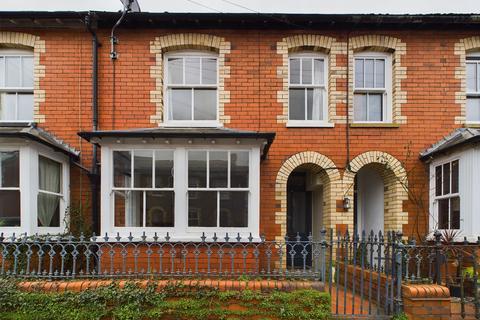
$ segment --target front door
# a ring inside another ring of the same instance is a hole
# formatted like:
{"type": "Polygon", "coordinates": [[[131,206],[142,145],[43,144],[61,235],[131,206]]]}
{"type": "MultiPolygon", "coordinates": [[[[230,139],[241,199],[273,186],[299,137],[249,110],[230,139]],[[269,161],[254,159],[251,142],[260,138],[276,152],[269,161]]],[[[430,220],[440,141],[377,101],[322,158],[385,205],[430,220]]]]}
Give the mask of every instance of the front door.
{"type": "Polygon", "coordinates": [[[306,172],[293,172],[290,176],[287,185],[287,236],[291,245],[287,246],[287,265],[302,269],[304,265],[307,267],[311,266],[311,246],[307,242],[312,229],[312,192],[306,190],[306,172]],[[301,243],[295,244],[297,238],[297,234],[300,238],[301,243]],[[291,256],[293,251],[295,251],[295,255],[291,256]]]}

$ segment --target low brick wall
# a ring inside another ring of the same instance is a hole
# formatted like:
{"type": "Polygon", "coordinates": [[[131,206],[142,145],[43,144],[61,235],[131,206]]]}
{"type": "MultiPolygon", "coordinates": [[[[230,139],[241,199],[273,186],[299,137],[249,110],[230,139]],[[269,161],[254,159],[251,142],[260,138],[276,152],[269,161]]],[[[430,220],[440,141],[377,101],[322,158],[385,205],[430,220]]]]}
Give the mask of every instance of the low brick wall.
{"type": "MultiPolygon", "coordinates": [[[[250,281],[230,280],[215,280],[208,279],[204,280],[145,280],[135,281],[140,287],[145,288],[148,284],[155,283],[158,292],[167,286],[174,285],[181,285],[187,288],[195,288],[206,287],[215,288],[221,291],[234,290],[243,290],[247,289],[264,292],[277,290],[284,291],[292,291],[304,289],[311,289],[319,291],[325,291],[325,287],[323,283],[318,281],[292,281],[270,280],[254,280],[250,281]]],[[[111,280],[73,280],[71,281],[25,281],[18,284],[19,288],[26,291],[60,292],[69,291],[79,292],[89,289],[93,289],[104,286],[108,286],[114,283],[118,283],[119,287],[123,288],[125,284],[132,281],[122,280],[117,281],[111,280]]]]}

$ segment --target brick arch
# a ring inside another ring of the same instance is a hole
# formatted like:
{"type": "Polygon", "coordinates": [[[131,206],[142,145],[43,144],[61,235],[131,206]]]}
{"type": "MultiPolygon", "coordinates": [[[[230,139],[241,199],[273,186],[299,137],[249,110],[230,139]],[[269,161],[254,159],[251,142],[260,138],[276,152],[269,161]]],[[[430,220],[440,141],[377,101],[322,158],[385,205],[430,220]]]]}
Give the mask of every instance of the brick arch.
{"type": "Polygon", "coordinates": [[[45,121],[45,115],[40,114],[40,104],[45,101],[45,90],[40,90],[40,79],[45,76],[45,66],[40,64],[40,55],[45,53],[45,41],[40,39],[40,37],[32,34],[17,32],[12,32],[0,31],[0,47],[8,47],[29,48],[33,49],[34,71],[34,122],[41,123],[45,121]]]}
{"type": "MultiPolygon", "coordinates": [[[[382,35],[361,35],[363,36],[352,37],[350,40],[349,53],[349,64],[353,73],[354,59],[355,52],[368,51],[388,52],[392,54],[392,122],[399,124],[405,124],[407,120],[406,116],[402,114],[402,105],[407,102],[407,92],[402,89],[402,80],[407,78],[407,68],[402,64],[402,60],[406,53],[406,43],[402,42],[399,38],[382,35]]],[[[349,99],[348,103],[349,107],[349,113],[350,119],[353,119],[353,77],[352,75],[349,79],[349,99]]]]}
{"type": "Polygon", "coordinates": [[[462,38],[459,42],[455,43],[454,52],[459,58],[459,63],[455,70],[455,77],[460,83],[460,91],[455,92],[455,102],[460,105],[460,113],[455,119],[456,124],[466,124],[466,62],[466,55],[470,52],[480,50],[480,36],[472,36],[474,37],[462,38]]]}
{"type": "Polygon", "coordinates": [[[339,42],[334,38],[322,35],[308,34],[301,35],[296,35],[284,38],[277,43],[277,54],[282,55],[282,63],[277,68],[277,75],[282,81],[282,90],[277,91],[277,100],[282,106],[282,113],[277,116],[277,123],[286,123],[288,120],[288,57],[289,53],[304,50],[311,50],[324,52],[328,54],[328,116],[329,122],[342,122],[345,117],[336,115],[337,104],[345,104],[346,102],[344,95],[337,86],[337,79],[346,79],[346,74],[347,66],[337,66],[337,55],[342,54],[346,54],[346,42],[339,42]]]}
{"type": "Polygon", "coordinates": [[[279,205],[275,215],[275,223],[280,226],[280,235],[275,238],[281,241],[286,234],[287,220],[287,184],[290,174],[299,167],[303,167],[318,173],[321,173],[324,184],[324,208],[323,213],[324,225],[329,226],[332,213],[335,207],[335,201],[332,201],[340,190],[338,184],[341,179],[340,173],[331,159],[319,153],[312,151],[306,151],[293,155],[284,162],[277,174],[275,188],[275,200],[279,205]]]}
{"type": "MultiPolygon", "coordinates": [[[[378,172],[383,179],[385,190],[384,196],[385,200],[384,211],[385,231],[392,230],[402,230],[404,224],[408,224],[408,213],[403,211],[403,205],[404,201],[408,200],[408,195],[407,191],[408,183],[407,173],[401,162],[393,156],[388,153],[380,151],[369,151],[356,156],[350,163],[350,170],[344,172],[343,181],[345,185],[353,186],[355,174],[365,166],[370,166],[378,172]]],[[[353,200],[353,187],[348,190],[348,196],[353,200]]]]}
{"type": "Polygon", "coordinates": [[[219,107],[219,121],[223,123],[230,123],[230,116],[225,115],[224,108],[225,104],[230,101],[230,92],[225,90],[225,79],[230,77],[230,67],[225,65],[225,56],[230,53],[231,44],[223,38],[214,35],[197,33],[180,33],[178,34],[171,34],[155,38],[150,44],[150,52],[155,55],[155,65],[151,66],[150,71],[151,76],[155,81],[155,89],[150,92],[150,100],[156,107],[155,114],[150,117],[150,123],[163,123],[163,112],[164,108],[163,101],[163,54],[168,51],[183,50],[187,49],[212,51],[218,53],[219,82],[218,86],[219,94],[218,109],[219,107]]]}

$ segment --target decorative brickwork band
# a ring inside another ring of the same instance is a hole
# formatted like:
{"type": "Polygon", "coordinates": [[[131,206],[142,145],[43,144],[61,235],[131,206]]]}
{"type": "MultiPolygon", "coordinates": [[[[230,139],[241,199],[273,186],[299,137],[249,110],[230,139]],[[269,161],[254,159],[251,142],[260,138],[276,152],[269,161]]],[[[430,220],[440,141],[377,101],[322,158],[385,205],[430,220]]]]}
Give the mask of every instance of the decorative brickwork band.
{"type": "Polygon", "coordinates": [[[180,34],[171,34],[155,38],[155,40],[150,42],[150,52],[155,55],[156,61],[155,65],[151,67],[150,71],[151,77],[155,79],[155,90],[150,91],[150,101],[156,105],[156,113],[150,117],[151,123],[162,123],[164,119],[163,115],[164,111],[163,86],[163,54],[168,51],[183,50],[201,50],[214,52],[218,53],[219,83],[218,81],[219,101],[218,105],[219,119],[220,123],[229,123],[231,118],[224,113],[224,105],[230,101],[230,92],[225,90],[225,79],[230,77],[230,67],[225,65],[225,55],[230,53],[230,43],[223,38],[208,34],[186,33],[180,34]]]}
{"type": "Polygon", "coordinates": [[[45,101],[45,90],[40,90],[40,78],[45,77],[45,66],[40,64],[40,55],[44,53],[46,48],[44,40],[41,40],[39,36],[25,33],[0,31],[0,47],[12,47],[33,49],[34,69],[34,122],[41,123],[45,122],[45,115],[40,114],[40,104],[45,101]]]}
{"type": "MultiPolygon", "coordinates": [[[[350,163],[350,170],[344,173],[343,181],[346,186],[353,186],[356,173],[362,168],[367,165],[376,170],[383,179],[384,183],[384,225],[385,231],[394,230],[402,230],[404,224],[408,224],[408,212],[403,212],[403,202],[409,198],[406,189],[408,181],[406,172],[400,161],[391,155],[381,151],[370,151],[361,154],[354,158],[350,163]]],[[[348,196],[353,200],[353,187],[348,189],[348,196]]]]}
{"type": "Polygon", "coordinates": [[[460,105],[460,115],[455,117],[455,124],[466,124],[466,60],[466,56],[469,52],[473,51],[480,50],[480,36],[471,37],[462,39],[455,44],[454,54],[458,55],[459,60],[459,64],[455,69],[455,77],[460,83],[460,91],[455,92],[455,102],[460,105]]]}
{"type": "MultiPolygon", "coordinates": [[[[287,183],[291,172],[300,167],[307,168],[312,172],[320,174],[323,186],[324,197],[323,214],[323,224],[326,228],[332,225],[333,214],[336,210],[336,204],[335,200],[341,192],[341,180],[340,173],[331,159],[323,155],[313,151],[307,151],[293,155],[284,162],[277,175],[275,189],[275,196],[276,200],[279,205],[278,210],[275,214],[275,223],[280,226],[280,234],[275,238],[279,241],[283,241],[287,231],[287,183]]],[[[336,216],[340,216],[338,213],[336,216]]]]}
{"type": "Polygon", "coordinates": [[[354,66],[354,55],[356,52],[369,51],[388,52],[392,54],[392,123],[403,124],[407,122],[406,116],[402,114],[401,106],[407,102],[407,92],[402,89],[402,80],[407,79],[407,72],[406,67],[402,65],[402,58],[406,53],[406,44],[397,38],[379,35],[364,35],[362,36],[354,37],[350,39],[349,54],[349,72],[351,76],[349,78],[349,99],[348,103],[349,107],[349,113],[350,119],[353,119],[353,114],[354,66]]]}
{"type": "Polygon", "coordinates": [[[288,65],[289,53],[294,52],[298,52],[304,50],[324,52],[328,54],[328,121],[331,122],[340,122],[341,118],[336,114],[337,104],[346,104],[344,92],[340,92],[337,86],[338,79],[346,79],[346,67],[337,65],[337,54],[346,54],[346,43],[342,42],[337,42],[335,38],[319,35],[305,34],[288,37],[277,43],[277,54],[282,55],[282,63],[277,69],[277,75],[282,81],[282,90],[277,92],[277,101],[283,106],[281,114],[277,116],[277,123],[286,123],[288,120],[288,90],[289,86],[288,81],[288,65]]]}

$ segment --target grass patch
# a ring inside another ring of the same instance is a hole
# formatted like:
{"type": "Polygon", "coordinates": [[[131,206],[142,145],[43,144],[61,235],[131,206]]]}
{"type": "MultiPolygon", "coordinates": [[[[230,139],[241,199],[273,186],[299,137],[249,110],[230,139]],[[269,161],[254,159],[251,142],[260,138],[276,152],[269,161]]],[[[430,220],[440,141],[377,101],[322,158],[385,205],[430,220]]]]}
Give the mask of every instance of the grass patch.
{"type": "Polygon", "coordinates": [[[186,287],[182,285],[168,286],[158,292],[154,283],[142,289],[134,282],[128,282],[124,288],[120,288],[114,283],[109,286],[78,292],[50,293],[38,292],[24,292],[19,290],[13,280],[0,279],[0,319],[11,320],[108,320],[187,319],[201,320],[220,319],[292,319],[319,320],[330,319],[330,299],[328,294],[312,290],[300,290],[292,292],[286,292],[276,291],[268,293],[264,293],[248,290],[222,292],[212,288],[198,287],[186,287]]]}

